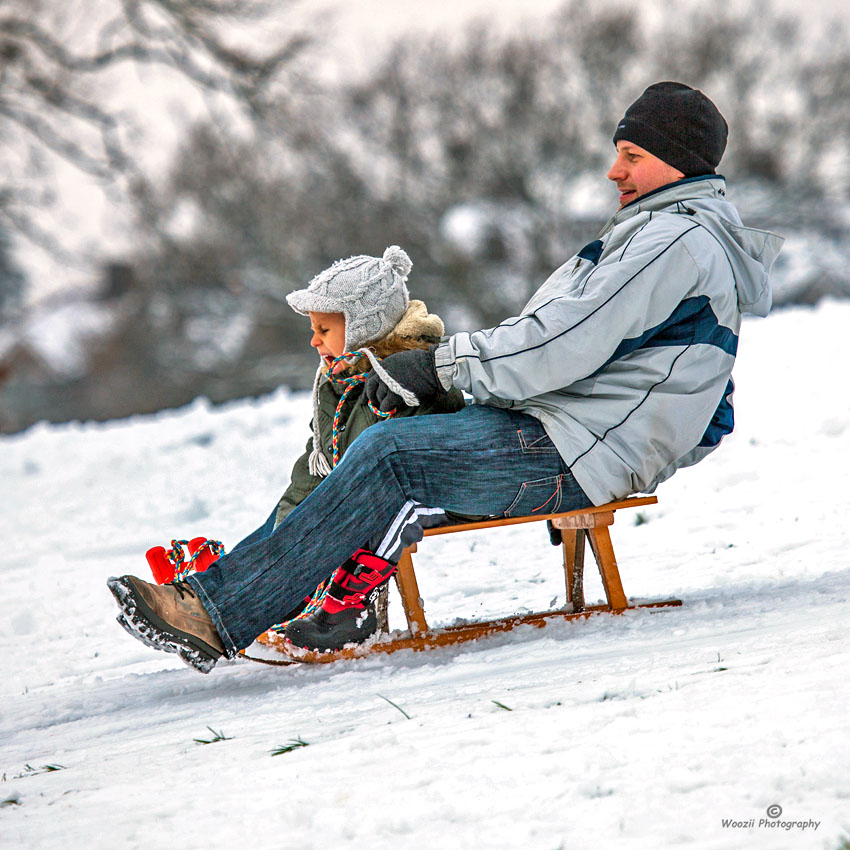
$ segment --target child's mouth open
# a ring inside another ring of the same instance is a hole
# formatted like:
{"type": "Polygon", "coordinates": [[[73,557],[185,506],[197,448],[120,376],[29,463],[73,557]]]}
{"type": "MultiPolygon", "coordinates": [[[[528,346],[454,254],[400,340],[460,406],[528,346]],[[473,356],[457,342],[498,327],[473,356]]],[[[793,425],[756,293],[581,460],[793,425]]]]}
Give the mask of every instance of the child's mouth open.
{"type": "Polygon", "coordinates": [[[332,365],[339,355],[336,355],[324,353],[321,356],[326,368],[335,374],[345,369],[349,364],[348,360],[339,360],[332,369],[332,365]]]}

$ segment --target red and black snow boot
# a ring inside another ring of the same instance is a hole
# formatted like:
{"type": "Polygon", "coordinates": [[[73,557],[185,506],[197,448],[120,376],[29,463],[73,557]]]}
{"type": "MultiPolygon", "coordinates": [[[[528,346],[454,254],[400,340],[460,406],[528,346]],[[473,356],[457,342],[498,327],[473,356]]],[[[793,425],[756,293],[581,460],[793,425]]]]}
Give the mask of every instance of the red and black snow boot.
{"type": "Polygon", "coordinates": [[[346,643],[360,643],[375,633],[377,626],[375,603],[381,589],[396,571],[397,566],[361,548],[347,562],[336,570],[322,605],[307,617],[292,620],[286,627],[285,636],[294,646],[310,650],[323,651],[341,649],[346,643]]]}

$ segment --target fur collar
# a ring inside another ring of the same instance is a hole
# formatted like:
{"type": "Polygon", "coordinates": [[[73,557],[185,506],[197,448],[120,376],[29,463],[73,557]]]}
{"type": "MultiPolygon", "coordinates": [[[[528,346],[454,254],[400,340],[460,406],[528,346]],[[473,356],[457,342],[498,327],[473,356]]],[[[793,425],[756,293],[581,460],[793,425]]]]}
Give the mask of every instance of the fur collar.
{"type": "MultiPolygon", "coordinates": [[[[392,354],[406,350],[426,348],[430,345],[438,343],[444,332],[444,324],[438,315],[429,313],[424,302],[411,299],[409,306],[395,327],[384,338],[368,344],[378,358],[383,359],[392,354]]],[[[372,368],[367,358],[363,357],[345,370],[342,374],[356,374],[367,371],[372,368]]],[[[327,375],[327,366],[322,366],[323,372],[327,375]]]]}

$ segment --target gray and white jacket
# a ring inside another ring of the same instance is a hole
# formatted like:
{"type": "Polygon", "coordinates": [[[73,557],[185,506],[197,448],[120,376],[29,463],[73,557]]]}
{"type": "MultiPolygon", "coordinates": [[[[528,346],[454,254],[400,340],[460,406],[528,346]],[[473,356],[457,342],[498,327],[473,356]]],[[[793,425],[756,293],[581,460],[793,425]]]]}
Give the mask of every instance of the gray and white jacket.
{"type": "Polygon", "coordinates": [[[745,228],[735,207],[725,199],[725,180],[717,175],[684,179],[643,196],[615,213],[595,240],[548,277],[520,314],[489,330],[453,334],[434,351],[438,375],[444,387],[454,386],[471,394],[476,402],[523,411],[538,418],[584,491],[595,505],[638,492],[650,492],[679,468],[695,463],[714,449],[733,426],[731,375],[743,313],[765,316],[771,307],[769,272],[784,240],[772,233],[745,228]]]}

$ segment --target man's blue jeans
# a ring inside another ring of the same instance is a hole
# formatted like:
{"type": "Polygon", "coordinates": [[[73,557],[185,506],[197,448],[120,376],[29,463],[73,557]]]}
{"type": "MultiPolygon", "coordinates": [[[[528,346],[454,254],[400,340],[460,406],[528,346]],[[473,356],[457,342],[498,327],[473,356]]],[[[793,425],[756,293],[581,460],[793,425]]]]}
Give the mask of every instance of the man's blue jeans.
{"type": "Polygon", "coordinates": [[[453,414],[412,417],[378,423],[359,436],[330,475],[275,528],[274,516],[204,572],[188,578],[212,617],[230,658],[290,611],[360,547],[368,549],[396,561],[402,546],[421,538],[422,528],[439,509],[470,515],[514,516],[552,513],[586,507],[591,503],[574,479],[538,420],[526,414],[477,404],[453,414]]]}

